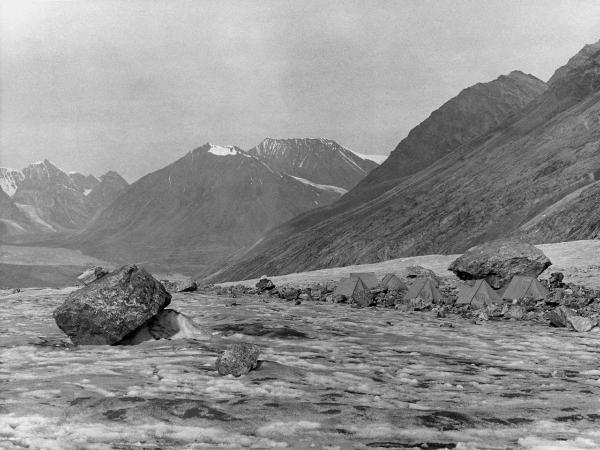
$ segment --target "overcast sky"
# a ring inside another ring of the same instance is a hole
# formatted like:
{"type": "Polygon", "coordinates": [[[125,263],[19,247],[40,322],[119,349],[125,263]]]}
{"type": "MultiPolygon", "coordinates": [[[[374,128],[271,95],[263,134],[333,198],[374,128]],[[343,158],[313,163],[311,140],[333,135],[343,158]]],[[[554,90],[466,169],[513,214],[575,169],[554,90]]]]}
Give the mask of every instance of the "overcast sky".
{"type": "Polygon", "coordinates": [[[114,168],[131,181],[170,162],[208,141],[250,148],[266,137],[328,137],[358,152],[388,154],[416,124],[465,87],[519,69],[545,80],[585,44],[600,40],[600,1],[438,0],[349,1],[309,0],[120,1],[1,2],[0,34],[0,165],[19,168],[46,157],[65,169],[100,174],[114,168]]]}

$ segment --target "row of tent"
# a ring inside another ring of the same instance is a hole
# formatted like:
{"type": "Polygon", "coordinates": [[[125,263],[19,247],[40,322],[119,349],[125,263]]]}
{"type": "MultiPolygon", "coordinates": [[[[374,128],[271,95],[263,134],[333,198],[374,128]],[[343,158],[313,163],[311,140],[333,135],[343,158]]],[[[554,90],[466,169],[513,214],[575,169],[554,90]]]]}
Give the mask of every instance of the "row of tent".
{"type": "Polygon", "coordinates": [[[334,291],[334,295],[342,295],[353,300],[361,306],[367,306],[372,300],[371,289],[386,288],[388,292],[393,291],[407,291],[404,297],[408,299],[420,298],[433,301],[435,303],[443,298],[442,294],[439,292],[437,282],[431,278],[418,279],[409,287],[398,277],[394,274],[386,274],[380,284],[374,273],[351,273],[349,278],[342,278],[334,291]]]}
{"type": "MultiPolygon", "coordinates": [[[[444,298],[439,290],[437,281],[431,278],[424,278],[418,279],[409,287],[398,277],[394,274],[387,274],[380,283],[374,273],[351,273],[349,278],[342,278],[335,290],[333,295],[342,295],[353,300],[361,306],[367,306],[372,300],[371,289],[383,288],[389,291],[407,291],[403,298],[409,300],[419,298],[437,303],[444,298]]],[[[485,280],[477,280],[473,286],[463,286],[460,290],[456,305],[471,305],[475,307],[480,307],[490,304],[508,302],[523,298],[532,298],[536,300],[543,300],[548,296],[548,289],[534,277],[522,276],[517,275],[513,278],[501,297],[485,280]]]]}
{"type": "Polygon", "coordinates": [[[549,293],[547,289],[537,278],[517,275],[513,277],[507,288],[501,296],[494,290],[490,286],[484,279],[477,280],[472,287],[465,287],[460,290],[456,305],[465,305],[469,304],[476,307],[481,307],[490,304],[508,302],[524,298],[531,298],[535,300],[542,300],[546,298],[549,293]]]}

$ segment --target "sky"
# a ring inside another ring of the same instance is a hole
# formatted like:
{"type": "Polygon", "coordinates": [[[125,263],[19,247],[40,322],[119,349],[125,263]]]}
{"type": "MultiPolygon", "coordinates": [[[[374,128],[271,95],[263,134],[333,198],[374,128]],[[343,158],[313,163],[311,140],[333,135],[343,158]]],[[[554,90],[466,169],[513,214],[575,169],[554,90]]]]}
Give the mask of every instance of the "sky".
{"type": "Polygon", "coordinates": [[[596,0],[374,0],[213,0],[46,1],[42,2],[0,0],[0,166],[22,168],[34,161],[48,159],[66,170],[97,174],[117,169],[129,182],[166,165],[207,142],[250,149],[266,137],[326,137],[358,152],[369,154],[388,154],[409,131],[445,102],[470,85],[491,80],[517,69],[546,80],[586,44],[600,40],[600,2],[596,0]]]}

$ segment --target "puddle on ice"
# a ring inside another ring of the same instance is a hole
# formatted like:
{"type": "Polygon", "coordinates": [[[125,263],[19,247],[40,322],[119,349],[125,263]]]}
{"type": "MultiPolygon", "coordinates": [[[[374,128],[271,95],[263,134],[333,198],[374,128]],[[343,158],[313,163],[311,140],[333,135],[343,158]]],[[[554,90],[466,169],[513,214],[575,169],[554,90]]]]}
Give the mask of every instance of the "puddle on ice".
{"type": "Polygon", "coordinates": [[[237,298],[233,309],[230,299],[189,294],[175,295],[171,306],[192,318],[208,334],[214,336],[210,340],[182,339],[152,341],[125,347],[73,347],[53,322],[51,312],[63,299],[67,292],[42,290],[3,297],[4,312],[0,321],[0,448],[46,448],[50,449],[121,448],[291,447],[475,449],[585,449],[600,448],[600,335],[578,334],[543,326],[505,321],[476,325],[457,317],[438,319],[430,313],[409,313],[378,309],[354,310],[342,305],[305,303],[292,307],[288,302],[264,302],[256,298],[237,298]],[[217,355],[229,340],[253,342],[262,348],[258,369],[243,377],[219,377],[213,369],[217,355]],[[441,320],[453,323],[453,327],[440,327],[441,320]]]}

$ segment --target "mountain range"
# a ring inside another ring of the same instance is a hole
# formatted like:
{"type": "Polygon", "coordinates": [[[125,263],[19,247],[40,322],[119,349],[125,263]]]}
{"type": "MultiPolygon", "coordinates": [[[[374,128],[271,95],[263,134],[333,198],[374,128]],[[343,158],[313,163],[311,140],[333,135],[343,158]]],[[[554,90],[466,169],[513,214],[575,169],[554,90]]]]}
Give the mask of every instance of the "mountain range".
{"type": "Polygon", "coordinates": [[[334,141],[323,139],[265,139],[262,143],[248,151],[232,146],[223,146],[208,143],[192,151],[173,163],[136,181],[79,233],[70,237],[66,245],[73,246],[95,256],[121,262],[134,261],[143,263],[149,267],[167,267],[182,271],[204,273],[245,251],[270,229],[308,210],[331,203],[360,181],[377,163],[360,158],[334,141]]]}
{"type": "Polygon", "coordinates": [[[65,172],[46,160],[31,165],[21,171],[0,168],[0,237],[7,242],[23,236],[43,235],[48,245],[72,247],[113,262],[140,262],[152,268],[176,270],[211,281],[225,281],[380,261],[394,258],[435,253],[458,253],[480,243],[502,237],[518,238],[537,243],[600,238],[600,42],[583,48],[546,82],[517,70],[491,81],[466,88],[435,111],[404,138],[380,166],[331,140],[319,138],[285,139],[268,138],[247,151],[240,148],[207,143],[166,166],[128,185],[115,171],[99,177],[65,172]]]}
{"type": "Polygon", "coordinates": [[[269,235],[236,261],[212,276],[213,281],[250,278],[266,274],[283,274],[336,266],[375,262],[398,257],[432,253],[458,253],[482,242],[508,236],[543,242],[600,237],[598,210],[600,163],[600,42],[585,47],[545,83],[530,75],[515,71],[489,83],[476,85],[461,92],[409,133],[385,162],[333,205],[308,212],[272,230],[269,235]]]}
{"type": "Polygon", "coordinates": [[[67,173],[47,160],[31,164],[22,170],[0,168],[0,186],[2,207],[0,211],[0,220],[2,224],[0,231],[0,238],[8,239],[26,235],[41,235],[80,230],[91,220],[97,212],[111,203],[128,184],[117,172],[110,172],[98,178],[74,172],[67,173]]]}

